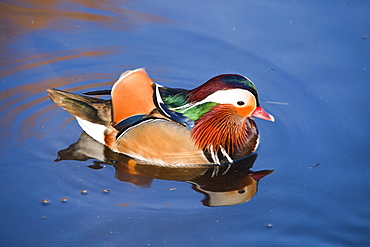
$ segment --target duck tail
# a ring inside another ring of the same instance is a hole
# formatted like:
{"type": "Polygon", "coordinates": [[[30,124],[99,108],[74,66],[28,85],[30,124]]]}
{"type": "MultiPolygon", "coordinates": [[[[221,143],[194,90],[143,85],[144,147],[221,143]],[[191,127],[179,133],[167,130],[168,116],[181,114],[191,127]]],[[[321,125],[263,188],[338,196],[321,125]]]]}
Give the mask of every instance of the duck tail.
{"type": "Polygon", "coordinates": [[[111,104],[109,100],[104,100],[76,94],[56,89],[48,89],[47,91],[52,101],[59,106],[74,116],[79,118],[93,123],[107,126],[111,125],[112,118],[111,115],[111,104]]]}
{"type": "Polygon", "coordinates": [[[51,100],[56,104],[74,116],[75,116],[79,124],[84,131],[89,135],[98,141],[104,144],[104,134],[105,130],[111,126],[112,122],[112,114],[111,101],[84,96],[56,89],[48,89],[47,91],[51,100]]]}

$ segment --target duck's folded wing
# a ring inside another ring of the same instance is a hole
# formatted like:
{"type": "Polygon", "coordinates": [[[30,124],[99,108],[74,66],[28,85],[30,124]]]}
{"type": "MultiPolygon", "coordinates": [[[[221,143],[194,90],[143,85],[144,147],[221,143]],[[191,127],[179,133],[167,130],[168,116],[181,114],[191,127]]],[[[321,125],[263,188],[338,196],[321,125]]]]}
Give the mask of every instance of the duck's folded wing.
{"type": "Polygon", "coordinates": [[[190,130],[194,127],[194,121],[185,116],[181,113],[173,109],[183,106],[187,103],[187,94],[188,90],[180,89],[173,89],[162,87],[158,85],[155,85],[155,90],[153,98],[155,106],[160,113],[167,118],[171,119],[171,120],[180,124],[186,127],[190,130]]]}
{"type": "Polygon", "coordinates": [[[189,130],[181,125],[162,119],[155,119],[146,119],[125,130],[117,136],[117,151],[128,155],[137,159],[161,165],[178,165],[201,164],[209,164],[209,162],[204,155],[202,150],[200,150],[195,146],[191,139],[189,130]]]}
{"type": "Polygon", "coordinates": [[[113,113],[113,121],[117,123],[125,119],[134,115],[146,115],[150,113],[155,107],[153,100],[153,95],[154,91],[153,88],[155,84],[149,77],[144,69],[140,68],[135,70],[128,71],[122,74],[118,81],[114,84],[111,92],[113,113]]]}

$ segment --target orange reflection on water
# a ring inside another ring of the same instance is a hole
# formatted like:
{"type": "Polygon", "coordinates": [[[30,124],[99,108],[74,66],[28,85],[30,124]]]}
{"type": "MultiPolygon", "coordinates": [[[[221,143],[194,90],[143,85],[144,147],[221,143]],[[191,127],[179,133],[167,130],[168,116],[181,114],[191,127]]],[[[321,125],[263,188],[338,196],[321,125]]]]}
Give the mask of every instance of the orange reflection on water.
{"type": "Polygon", "coordinates": [[[110,54],[114,53],[117,49],[113,48],[105,48],[105,51],[86,51],[74,49],[72,50],[67,50],[49,53],[27,57],[17,60],[13,61],[11,65],[4,65],[3,69],[0,73],[0,77],[4,77],[18,72],[54,63],[74,59],[89,57],[101,56],[110,54]]]}
{"type": "Polygon", "coordinates": [[[86,73],[76,72],[77,68],[71,67],[69,72],[54,71],[55,64],[68,65],[72,60],[90,58],[96,59],[108,55],[122,53],[122,47],[120,43],[116,47],[111,45],[66,49],[69,39],[82,34],[81,40],[88,38],[86,34],[97,32],[100,28],[116,30],[120,32],[130,29],[143,22],[166,22],[166,18],[131,10],[131,1],[123,0],[119,1],[107,0],[68,0],[64,1],[54,0],[5,0],[0,2],[0,78],[4,78],[1,85],[7,85],[7,90],[0,89],[0,127],[4,129],[4,134],[10,135],[10,129],[15,128],[20,129],[20,137],[27,137],[38,132],[30,131],[41,121],[47,121],[49,115],[54,106],[46,106],[42,105],[48,98],[45,90],[51,87],[69,89],[70,91],[83,90],[87,91],[95,87],[104,87],[109,88],[117,78],[119,74],[99,73],[86,73]],[[39,48],[41,44],[35,44],[35,35],[41,36],[47,39],[50,32],[56,32],[60,35],[60,39],[47,43],[53,49],[43,54],[39,48]],[[16,81],[11,76],[18,74],[21,73],[22,82],[16,81]],[[39,78],[49,78],[37,81],[37,77],[31,78],[39,73],[43,75],[39,78]],[[60,46],[53,46],[53,42],[57,42],[60,46]],[[80,86],[84,80],[86,85],[80,86]],[[18,126],[13,127],[17,122],[18,126]]]}
{"type": "Polygon", "coordinates": [[[16,37],[24,35],[32,31],[49,28],[55,30],[72,30],[79,31],[81,22],[93,22],[106,28],[122,30],[132,28],[136,23],[143,22],[163,22],[167,20],[161,17],[149,14],[137,12],[129,9],[128,1],[121,1],[89,0],[91,1],[79,0],[62,1],[54,0],[17,0],[0,3],[1,27],[2,34],[0,37],[0,42],[1,46],[13,42],[16,37]]]}

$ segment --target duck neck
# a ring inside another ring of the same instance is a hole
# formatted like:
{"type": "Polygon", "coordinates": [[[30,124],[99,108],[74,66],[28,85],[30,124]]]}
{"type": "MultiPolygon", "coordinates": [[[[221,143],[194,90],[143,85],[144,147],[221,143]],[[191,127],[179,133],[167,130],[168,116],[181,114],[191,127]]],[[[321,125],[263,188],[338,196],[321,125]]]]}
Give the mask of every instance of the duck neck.
{"type": "Polygon", "coordinates": [[[231,157],[240,152],[243,152],[243,149],[250,139],[253,132],[249,131],[256,125],[251,126],[249,121],[253,121],[246,118],[243,118],[236,114],[235,110],[232,107],[217,105],[210,111],[206,113],[198,120],[196,122],[191,134],[191,136],[197,146],[205,152],[217,153],[223,149],[227,152],[227,154],[231,157]]]}

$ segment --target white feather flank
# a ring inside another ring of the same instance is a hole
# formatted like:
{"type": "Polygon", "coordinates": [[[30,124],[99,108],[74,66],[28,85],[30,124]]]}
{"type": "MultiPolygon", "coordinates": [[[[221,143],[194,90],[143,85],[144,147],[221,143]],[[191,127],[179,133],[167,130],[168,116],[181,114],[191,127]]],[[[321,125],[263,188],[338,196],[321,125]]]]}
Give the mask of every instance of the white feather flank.
{"type": "Polygon", "coordinates": [[[85,132],[87,134],[94,139],[100,143],[104,145],[105,145],[105,136],[104,134],[107,127],[103,125],[90,122],[86,120],[84,120],[78,117],[76,117],[77,120],[80,126],[85,132]]]}
{"type": "Polygon", "coordinates": [[[212,159],[214,162],[214,163],[219,165],[221,164],[218,158],[217,153],[214,152],[213,145],[210,145],[210,151],[212,159]]]}
{"type": "Polygon", "coordinates": [[[252,151],[253,152],[255,152],[259,145],[260,139],[258,134],[255,147],[252,151]]]}
{"type": "Polygon", "coordinates": [[[155,91],[156,97],[158,104],[159,102],[158,107],[162,109],[160,110],[169,118],[170,118],[172,117],[168,114],[167,113],[162,107],[161,104],[165,104],[164,103],[160,94],[159,90],[159,86],[157,85],[156,84],[155,91]]]}
{"type": "Polygon", "coordinates": [[[224,156],[225,157],[227,158],[228,162],[233,163],[234,161],[233,160],[228,154],[224,148],[220,145],[220,149],[222,153],[224,156]]]}

